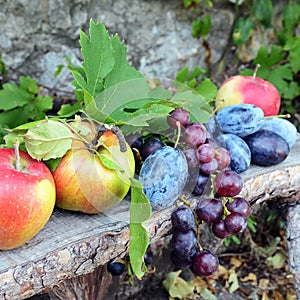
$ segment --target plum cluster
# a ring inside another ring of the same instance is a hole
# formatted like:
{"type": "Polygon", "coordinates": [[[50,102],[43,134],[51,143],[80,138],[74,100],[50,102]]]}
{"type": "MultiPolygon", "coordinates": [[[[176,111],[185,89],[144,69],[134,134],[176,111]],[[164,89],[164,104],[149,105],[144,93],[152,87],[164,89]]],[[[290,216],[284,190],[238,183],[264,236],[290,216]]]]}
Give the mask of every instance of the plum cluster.
{"type": "Polygon", "coordinates": [[[260,166],[271,166],[282,162],[288,155],[291,148],[296,143],[297,129],[293,124],[287,120],[276,116],[265,118],[262,109],[251,104],[237,104],[224,107],[218,113],[216,117],[216,121],[220,127],[221,131],[225,133],[222,136],[226,145],[226,149],[229,151],[231,159],[230,168],[240,173],[248,169],[251,163],[260,166]]]}

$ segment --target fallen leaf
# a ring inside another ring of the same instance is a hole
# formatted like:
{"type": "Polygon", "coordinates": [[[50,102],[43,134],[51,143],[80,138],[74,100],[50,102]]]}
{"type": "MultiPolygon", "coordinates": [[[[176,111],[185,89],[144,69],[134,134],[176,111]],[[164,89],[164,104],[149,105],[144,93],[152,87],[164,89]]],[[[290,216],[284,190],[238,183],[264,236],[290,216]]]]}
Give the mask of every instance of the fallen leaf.
{"type": "Polygon", "coordinates": [[[257,280],[257,278],[256,274],[255,274],[251,272],[250,274],[249,272],[249,274],[240,280],[243,282],[252,281],[256,284],[257,280]]]}

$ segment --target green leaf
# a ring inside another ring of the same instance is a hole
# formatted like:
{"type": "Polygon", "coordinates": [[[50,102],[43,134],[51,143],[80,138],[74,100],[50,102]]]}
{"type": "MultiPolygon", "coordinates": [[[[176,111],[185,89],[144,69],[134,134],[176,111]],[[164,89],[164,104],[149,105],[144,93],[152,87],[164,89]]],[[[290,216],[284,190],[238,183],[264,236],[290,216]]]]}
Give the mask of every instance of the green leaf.
{"type": "Polygon", "coordinates": [[[111,40],[111,42],[113,49],[114,61],[114,65],[111,71],[106,75],[104,85],[105,85],[105,89],[109,88],[118,84],[121,82],[137,78],[142,78],[143,76],[134,68],[128,63],[127,56],[127,49],[123,41],[121,42],[118,35],[114,35],[111,40]]]}
{"type": "Polygon", "coordinates": [[[6,74],[6,69],[5,64],[2,57],[1,52],[0,55],[0,74],[3,76],[7,75],[6,74]]]}
{"type": "Polygon", "coordinates": [[[208,300],[218,300],[216,296],[206,287],[202,289],[200,293],[200,295],[203,299],[208,300]]]}
{"type": "Polygon", "coordinates": [[[113,170],[124,171],[124,169],[119,165],[115,162],[110,159],[106,156],[96,151],[96,153],[104,167],[106,167],[108,169],[113,170]]]}
{"type": "Polygon", "coordinates": [[[195,88],[196,91],[203,97],[204,97],[207,102],[208,102],[215,98],[217,93],[218,88],[217,87],[211,80],[210,78],[205,78],[207,79],[202,80],[197,88],[195,88]]]}
{"type": "Polygon", "coordinates": [[[175,272],[170,272],[166,278],[163,282],[163,286],[167,292],[168,292],[172,299],[174,298],[183,299],[188,296],[192,294],[193,294],[194,288],[193,282],[188,282],[179,276],[180,275],[182,271],[180,270],[175,272]]]}
{"type": "Polygon", "coordinates": [[[248,18],[240,17],[237,21],[234,27],[233,36],[233,40],[235,44],[235,45],[240,46],[249,40],[253,32],[254,28],[254,24],[252,20],[248,18]]]}
{"type": "Polygon", "coordinates": [[[282,21],[285,33],[287,31],[291,31],[296,27],[299,22],[300,18],[300,4],[298,3],[290,3],[284,7],[282,15],[282,21]]]}
{"type": "Polygon", "coordinates": [[[300,70],[300,35],[298,35],[298,36],[294,38],[290,38],[287,42],[284,48],[284,49],[289,51],[289,55],[288,58],[291,63],[291,67],[294,73],[298,73],[300,70]]]}
{"type": "Polygon", "coordinates": [[[230,274],[228,279],[228,283],[230,284],[229,292],[232,293],[236,291],[239,287],[239,284],[237,274],[236,275],[235,271],[230,270],[229,272],[230,274]]]}
{"type": "Polygon", "coordinates": [[[183,108],[189,111],[192,120],[197,122],[206,123],[211,115],[212,109],[206,100],[200,95],[190,90],[175,94],[171,101],[177,104],[178,106],[183,108]]]}
{"type": "Polygon", "coordinates": [[[58,121],[45,120],[37,124],[36,127],[29,129],[24,136],[24,140],[28,153],[34,158],[38,160],[44,160],[55,159],[61,157],[71,148],[72,140],[74,136],[68,127],[64,124],[58,121]]]}
{"type": "Polygon", "coordinates": [[[143,192],[142,184],[138,180],[131,178],[131,193],[130,216],[130,235],[129,256],[132,269],[135,275],[139,278],[143,277],[145,273],[144,264],[144,254],[145,254],[149,244],[149,236],[147,231],[144,226],[144,223],[150,218],[152,210],[148,199],[143,192]]]}
{"type": "Polygon", "coordinates": [[[268,69],[278,63],[283,59],[285,54],[283,52],[281,47],[272,44],[271,48],[270,53],[267,47],[263,46],[261,46],[257,55],[257,56],[254,61],[254,64],[260,64],[261,66],[258,72],[257,76],[261,77],[260,76],[260,71],[261,73],[263,69],[268,69]]]}
{"type": "Polygon", "coordinates": [[[70,104],[66,104],[62,105],[60,109],[57,113],[58,116],[66,118],[71,116],[75,114],[82,109],[81,103],[80,102],[76,102],[76,103],[72,105],[70,104]]]}
{"type": "Polygon", "coordinates": [[[192,22],[192,35],[194,38],[198,38],[200,37],[205,38],[208,34],[210,32],[211,26],[211,19],[209,15],[205,15],[200,18],[192,22]]]}
{"type": "Polygon", "coordinates": [[[274,10],[273,5],[271,0],[254,0],[253,3],[253,10],[256,18],[267,28],[271,27],[272,23],[273,12],[274,10]]]}
{"type": "Polygon", "coordinates": [[[24,90],[19,87],[14,83],[5,83],[7,84],[3,84],[3,88],[0,92],[0,110],[6,111],[10,110],[14,108],[21,107],[28,103],[32,98],[32,95],[26,90],[24,90]]]}
{"type": "Polygon", "coordinates": [[[287,258],[285,254],[284,253],[280,251],[281,252],[278,252],[274,255],[270,257],[267,258],[267,263],[271,265],[274,269],[280,269],[284,267],[286,263],[286,258],[287,258]]]}
{"type": "Polygon", "coordinates": [[[48,167],[51,172],[53,173],[55,171],[59,164],[62,158],[62,157],[55,159],[51,159],[43,162],[48,166],[48,167]]]}
{"type": "MultiPolygon", "coordinates": [[[[103,80],[112,69],[114,65],[114,59],[113,50],[108,32],[105,27],[102,23],[95,23],[91,18],[90,22],[90,26],[89,37],[82,31],[80,33],[80,44],[82,48],[82,54],[84,58],[82,65],[86,75],[86,84],[85,88],[88,92],[88,93],[94,97],[96,96],[104,90],[104,84],[103,80]]],[[[75,79],[78,80],[78,76],[82,76],[77,70],[75,79]]],[[[83,82],[80,80],[79,84],[82,85],[83,82]]]]}
{"type": "Polygon", "coordinates": [[[37,94],[39,90],[37,85],[37,81],[32,78],[28,76],[21,76],[20,79],[20,88],[24,90],[26,90],[32,94],[37,94]]]}

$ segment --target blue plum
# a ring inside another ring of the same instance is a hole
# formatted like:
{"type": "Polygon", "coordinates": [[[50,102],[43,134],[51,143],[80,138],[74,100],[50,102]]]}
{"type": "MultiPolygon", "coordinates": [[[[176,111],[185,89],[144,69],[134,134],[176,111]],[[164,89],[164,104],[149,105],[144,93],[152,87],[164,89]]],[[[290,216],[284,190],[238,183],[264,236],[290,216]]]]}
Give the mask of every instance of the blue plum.
{"type": "Polygon", "coordinates": [[[226,145],[226,149],[229,151],[230,155],[231,162],[230,165],[231,169],[238,173],[245,171],[249,168],[251,161],[251,152],[248,146],[244,140],[238,136],[233,134],[224,134],[223,137],[226,145]]]}
{"type": "Polygon", "coordinates": [[[153,208],[157,210],[164,208],[174,203],[183,190],[187,181],[188,175],[188,166],[186,158],[183,152],[177,148],[175,148],[168,146],[164,146],[147,157],[141,167],[139,179],[143,185],[145,195],[147,196],[153,208]]]}
{"type": "Polygon", "coordinates": [[[259,107],[249,104],[237,104],[235,105],[227,106],[223,108],[218,112],[217,116],[217,120],[221,128],[224,133],[229,133],[237,135],[241,137],[244,137],[253,133],[259,130],[263,126],[264,120],[264,115],[263,111],[259,107]]]}
{"type": "Polygon", "coordinates": [[[270,166],[275,165],[280,163],[288,156],[289,152],[289,147],[287,142],[279,135],[269,130],[261,129],[253,134],[246,137],[245,136],[245,140],[251,152],[252,163],[261,166],[270,166]]]}
{"type": "Polygon", "coordinates": [[[282,118],[277,117],[274,117],[270,118],[266,118],[263,125],[261,129],[265,129],[274,132],[279,135],[284,139],[285,139],[288,144],[290,148],[295,144],[297,136],[297,129],[294,124],[287,120],[282,118]]]}

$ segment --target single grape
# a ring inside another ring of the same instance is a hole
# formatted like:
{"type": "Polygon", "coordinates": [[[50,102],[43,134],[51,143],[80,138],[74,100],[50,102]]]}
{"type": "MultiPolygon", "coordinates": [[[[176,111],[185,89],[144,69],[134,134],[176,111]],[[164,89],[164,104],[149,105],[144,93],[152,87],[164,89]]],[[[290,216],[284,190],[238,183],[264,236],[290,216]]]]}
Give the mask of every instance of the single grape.
{"type": "Polygon", "coordinates": [[[234,212],[233,212],[229,215],[227,215],[224,221],[224,223],[225,229],[229,232],[233,234],[238,234],[244,231],[247,226],[247,221],[241,214],[234,212]]]}
{"type": "Polygon", "coordinates": [[[188,164],[189,168],[194,168],[199,167],[199,161],[196,154],[197,150],[193,148],[191,148],[183,150],[184,155],[185,154],[188,164]]]}
{"type": "Polygon", "coordinates": [[[215,222],[219,221],[223,214],[223,205],[221,200],[216,198],[212,198],[204,197],[202,198],[201,198],[196,207],[195,211],[197,216],[199,220],[202,220],[206,222],[215,222]]]}
{"type": "Polygon", "coordinates": [[[231,233],[227,231],[225,227],[224,220],[221,219],[217,222],[212,224],[212,231],[217,238],[223,239],[228,238],[231,234],[231,233]]]}
{"type": "Polygon", "coordinates": [[[183,205],[179,207],[172,213],[171,218],[171,220],[173,228],[177,230],[182,232],[186,232],[192,229],[194,229],[195,225],[195,220],[194,215],[192,211],[188,206],[184,205],[183,205]]]}
{"type": "Polygon", "coordinates": [[[162,142],[157,138],[151,138],[147,140],[146,140],[139,150],[140,150],[140,154],[143,160],[144,160],[151,154],[157,150],[163,147],[164,146],[162,142]]]}
{"type": "Polygon", "coordinates": [[[241,191],[243,184],[241,176],[235,172],[231,170],[222,170],[221,172],[216,175],[213,182],[214,188],[215,193],[220,196],[229,197],[233,197],[239,193],[241,191]]]}
{"type": "Polygon", "coordinates": [[[179,268],[183,269],[191,266],[192,265],[193,257],[193,256],[186,255],[183,253],[179,252],[175,250],[171,250],[170,257],[171,260],[174,265],[179,268]]]}
{"type": "Polygon", "coordinates": [[[245,199],[241,197],[236,197],[231,199],[234,201],[228,201],[226,204],[227,209],[231,212],[235,212],[240,214],[245,218],[247,219],[250,216],[251,212],[251,207],[249,202],[245,199]]]}
{"type": "Polygon", "coordinates": [[[184,139],[187,145],[193,148],[197,148],[198,147],[205,142],[207,136],[207,132],[205,126],[202,124],[197,122],[193,122],[186,127],[184,134],[184,139]]]}
{"type": "Polygon", "coordinates": [[[181,108],[177,108],[171,112],[169,118],[168,116],[167,121],[170,126],[171,127],[177,129],[177,122],[178,122],[184,127],[188,126],[188,125],[190,122],[190,117],[189,113],[185,110],[181,108]]]}
{"type": "Polygon", "coordinates": [[[226,149],[222,147],[219,147],[215,149],[215,156],[214,156],[218,163],[218,170],[222,170],[228,168],[230,164],[231,160],[229,151],[226,149]]]}
{"type": "Polygon", "coordinates": [[[251,153],[251,159],[252,163],[261,166],[270,166],[278,164],[282,162],[288,155],[290,150],[287,142],[279,135],[269,130],[262,129],[250,135],[245,137],[244,139],[250,149],[251,153]]]}
{"type": "Polygon", "coordinates": [[[214,158],[215,154],[214,148],[209,144],[202,144],[197,148],[197,152],[196,152],[198,160],[203,163],[209,162],[214,158]]]}
{"type": "Polygon", "coordinates": [[[179,267],[185,267],[189,266],[192,262],[192,258],[196,252],[198,247],[196,234],[194,230],[191,229],[186,232],[182,232],[174,229],[171,242],[171,248],[172,250],[171,255],[171,259],[174,264],[179,267]]]}
{"type": "Polygon", "coordinates": [[[204,163],[202,163],[200,164],[200,168],[199,168],[201,172],[208,175],[214,173],[218,168],[218,163],[216,159],[214,158],[212,158],[212,160],[208,162],[204,163]]]}
{"type": "Polygon", "coordinates": [[[107,270],[114,276],[118,276],[122,274],[125,270],[125,264],[120,262],[109,262],[107,265],[107,270]]]}
{"type": "Polygon", "coordinates": [[[206,249],[198,251],[194,256],[193,259],[193,263],[191,269],[192,272],[198,276],[207,276],[211,275],[217,271],[219,265],[219,261],[217,256],[216,255],[216,254],[209,250],[206,249]]]}
{"type": "Polygon", "coordinates": [[[210,184],[210,176],[206,174],[199,172],[195,186],[193,190],[193,193],[196,195],[202,195],[207,185],[210,184]]]}

